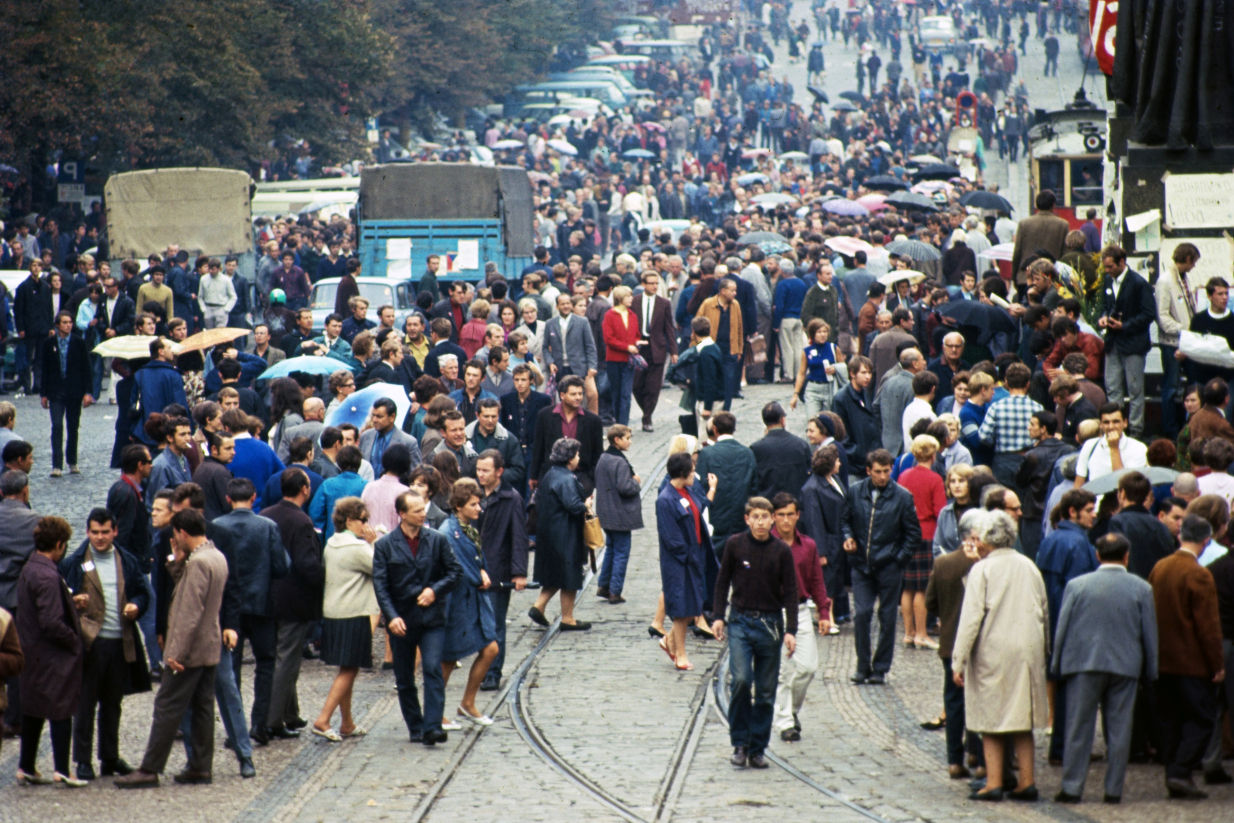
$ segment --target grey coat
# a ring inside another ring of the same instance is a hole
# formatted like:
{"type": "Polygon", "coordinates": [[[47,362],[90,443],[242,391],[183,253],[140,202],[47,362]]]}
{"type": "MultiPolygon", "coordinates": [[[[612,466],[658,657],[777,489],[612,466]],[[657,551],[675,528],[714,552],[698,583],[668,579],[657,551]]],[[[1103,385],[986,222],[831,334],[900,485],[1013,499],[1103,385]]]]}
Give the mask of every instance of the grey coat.
{"type": "Polygon", "coordinates": [[[1132,678],[1144,677],[1155,681],[1158,671],[1158,638],[1152,586],[1145,581],[1121,568],[1103,566],[1095,571],[1079,576],[1067,584],[1057,626],[1051,669],[1054,675],[1066,676],[1084,672],[1104,672],[1132,678]]]}
{"type": "Polygon", "coordinates": [[[640,493],[640,483],[634,479],[634,472],[624,453],[614,447],[610,447],[599,458],[595,472],[596,513],[605,531],[632,531],[644,528],[640,493]]]}
{"type": "Polygon", "coordinates": [[[17,607],[16,588],[22,569],[34,550],[34,529],[40,517],[18,499],[0,499],[0,606],[15,614],[17,607]]]}
{"type": "Polygon", "coordinates": [[[874,411],[880,417],[882,430],[882,446],[896,458],[903,450],[903,423],[904,411],[914,398],[912,387],[913,374],[905,371],[889,377],[880,389],[873,406],[874,411]]]}
{"type": "Polygon", "coordinates": [[[546,368],[555,364],[561,367],[568,356],[570,370],[576,375],[585,376],[588,370],[598,369],[597,349],[590,326],[585,317],[572,316],[567,327],[564,343],[561,331],[561,319],[559,315],[546,322],[542,350],[546,368]]]}
{"type": "MultiPolygon", "coordinates": [[[[411,453],[411,465],[413,469],[422,463],[421,450],[416,438],[395,426],[389,445],[402,444],[408,447],[411,453]]],[[[363,459],[373,462],[371,458],[372,449],[378,433],[375,429],[370,429],[360,434],[359,446],[363,459]]],[[[374,463],[373,467],[375,471],[381,471],[381,466],[374,463]]]]}

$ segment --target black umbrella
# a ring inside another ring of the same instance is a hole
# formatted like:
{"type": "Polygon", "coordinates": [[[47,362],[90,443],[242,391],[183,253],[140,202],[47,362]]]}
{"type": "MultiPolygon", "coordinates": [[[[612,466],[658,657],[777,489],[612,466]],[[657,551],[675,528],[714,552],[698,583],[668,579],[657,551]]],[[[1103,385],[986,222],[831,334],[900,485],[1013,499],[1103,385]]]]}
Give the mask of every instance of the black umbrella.
{"type": "Polygon", "coordinates": [[[844,111],[849,112],[857,110],[857,107],[852,103],[846,100],[841,100],[832,106],[833,111],[844,111]]]}
{"type": "Polygon", "coordinates": [[[910,191],[899,191],[887,197],[885,203],[901,209],[928,211],[936,211],[940,208],[930,197],[910,191]]]}
{"type": "Polygon", "coordinates": [[[929,164],[918,169],[914,174],[914,179],[918,181],[922,180],[937,179],[948,179],[952,177],[958,177],[960,173],[957,167],[946,164],[929,164]]]}
{"type": "Polygon", "coordinates": [[[813,96],[815,100],[829,105],[829,98],[826,92],[818,86],[807,86],[808,90],[813,96]]]}
{"type": "Polygon", "coordinates": [[[941,315],[953,318],[960,324],[994,332],[1016,333],[1017,325],[1009,313],[998,307],[975,300],[957,299],[944,304],[939,310],[941,315]]]}
{"type": "Polygon", "coordinates": [[[864,96],[858,92],[849,90],[851,91],[840,92],[839,97],[858,103],[866,102],[864,96]]]}
{"type": "Polygon", "coordinates": [[[863,184],[867,189],[890,190],[905,190],[909,188],[909,184],[905,181],[899,179],[891,175],[879,175],[863,180],[863,184]]]}
{"type": "Polygon", "coordinates": [[[1009,213],[1014,210],[1009,201],[997,193],[979,190],[968,192],[961,196],[959,201],[961,205],[988,210],[1003,211],[1009,213]]]}

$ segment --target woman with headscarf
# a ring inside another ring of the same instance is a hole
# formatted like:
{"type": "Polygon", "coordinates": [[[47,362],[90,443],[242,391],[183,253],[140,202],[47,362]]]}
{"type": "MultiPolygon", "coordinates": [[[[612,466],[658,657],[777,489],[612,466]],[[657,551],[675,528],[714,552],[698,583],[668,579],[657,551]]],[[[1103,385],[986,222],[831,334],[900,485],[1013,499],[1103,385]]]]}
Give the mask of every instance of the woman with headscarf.
{"type": "Polygon", "coordinates": [[[575,620],[574,613],[576,596],[583,583],[583,568],[588,558],[583,532],[587,509],[581,484],[574,473],[579,463],[580,442],[572,438],[561,438],[553,445],[549,459],[551,466],[539,483],[537,499],[537,536],[533,579],[542,586],[539,597],[528,613],[533,622],[546,628],[550,625],[544,611],[552,597],[560,592],[561,626],[562,631],[579,631],[591,629],[590,622],[575,620]]]}

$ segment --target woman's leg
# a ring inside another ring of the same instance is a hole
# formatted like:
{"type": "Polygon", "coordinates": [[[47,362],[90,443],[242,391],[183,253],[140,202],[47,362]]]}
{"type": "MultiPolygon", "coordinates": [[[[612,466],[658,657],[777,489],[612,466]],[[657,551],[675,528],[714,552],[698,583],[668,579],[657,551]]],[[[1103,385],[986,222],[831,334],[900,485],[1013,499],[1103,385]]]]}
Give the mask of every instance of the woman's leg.
{"type": "MultiPolygon", "coordinates": [[[[543,587],[534,605],[537,610],[543,612],[551,599],[559,590],[555,588],[543,587]]],[[[564,600],[564,592],[563,597],[564,600]]]]}
{"type": "Polygon", "coordinates": [[[50,721],[50,733],[53,751],[54,768],[56,772],[68,776],[73,776],[70,770],[70,754],[72,734],[72,718],[50,721]]]}
{"type": "Polygon", "coordinates": [[[1002,735],[984,734],[982,738],[983,750],[987,771],[986,775],[987,781],[985,789],[982,793],[997,789],[1003,788],[1004,758],[1004,740],[1002,735]]]}
{"type": "Polygon", "coordinates": [[[928,640],[927,630],[926,626],[927,622],[927,613],[925,601],[925,593],[922,591],[914,591],[912,594],[912,607],[914,619],[915,631],[915,639],[919,641],[924,641],[928,640]]]}
{"type": "Polygon", "coordinates": [[[358,669],[352,669],[347,679],[344,690],[340,698],[339,706],[340,712],[340,733],[349,733],[354,730],[356,726],[352,712],[352,702],[355,678],[358,674],[358,669]]]}
{"type": "Polygon", "coordinates": [[[563,622],[572,624],[576,622],[573,614],[577,591],[569,590],[561,590],[559,599],[561,608],[561,618],[563,622]]]}
{"type": "Polygon", "coordinates": [[[498,644],[494,641],[480,651],[470,669],[468,679],[460,707],[474,717],[480,717],[481,714],[475,705],[475,700],[482,682],[498,652],[498,644]]]}
{"type": "Polygon", "coordinates": [[[655,628],[662,630],[666,615],[663,591],[659,596],[656,611],[651,624],[655,628]]]}
{"type": "Polygon", "coordinates": [[[44,723],[43,719],[23,714],[21,722],[20,757],[19,769],[28,775],[33,775],[37,773],[37,756],[44,723]]]}
{"type": "Polygon", "coordinates": [[[685,640],[687,627],[693,622],[693,618],[678,618],[674,617],[672,623],[672,630],[667,641],[670,650],[675,657],[678,666],[686,666],[689,662],[686,650],[685,640]]]}
{"type": "Polygon", "coordinates": [[[913,592],[905,589],[901,594],[901,612],[904,624],[905,638],[905,643],[910,643],[914,637],[913,596],[913,592]]]}
{"type": "Polygon", "coordinates": [[[1016,754],[1019,781],[1016,790],[1022,790],[1034,785],[1035,780],[1034,765],[1034,759],[1035,753],[1033,732],[1016,733],[1013,738],[1016,754]]]}
{"type": "Polygon", "coordinates": [[[628,421],[628,412],[626,421],[621,419],[622,393],[622,379],[626,364],[615,362],[607,362],[606,367],[612,412],[618,423],[625,425],[628,421]]]}
{"type": "Polygon", "coordinates": [[[350,694],[351,688],[359,668],[351,667],[340,667],[338,673],[331,686],[321,713],[313,725],[319,731],[325,731],[330,728],[333,715],[342,702],[344,698],[350,694]]]}

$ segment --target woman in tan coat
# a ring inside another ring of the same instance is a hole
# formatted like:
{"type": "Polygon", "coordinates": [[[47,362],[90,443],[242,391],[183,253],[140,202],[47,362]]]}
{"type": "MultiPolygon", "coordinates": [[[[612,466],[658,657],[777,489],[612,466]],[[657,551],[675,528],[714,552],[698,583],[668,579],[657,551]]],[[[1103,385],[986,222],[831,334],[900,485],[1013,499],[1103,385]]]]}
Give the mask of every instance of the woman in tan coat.
{"type": "Polygon", "coordinates": [[[971,799],[997,801],[1005,796],[1002,784],[1005,736],[1014,744],[1019,770],[1018,786],[1006,793],[1012,800],[1037,800],[1033,767],[1034,750],[1033,729],[1047,727],[1046,670],[1049,654],[1047,593],[1042,579],[1034,563],[1014,550],[1017,534],[1015,522],[1004,511],[977,511],[970,538],[981,560],[969,572],[952,661],[955,683],[965,689],[966,728],[982,734],[987,770],[987,786],[971,795],[971,799]]]}

